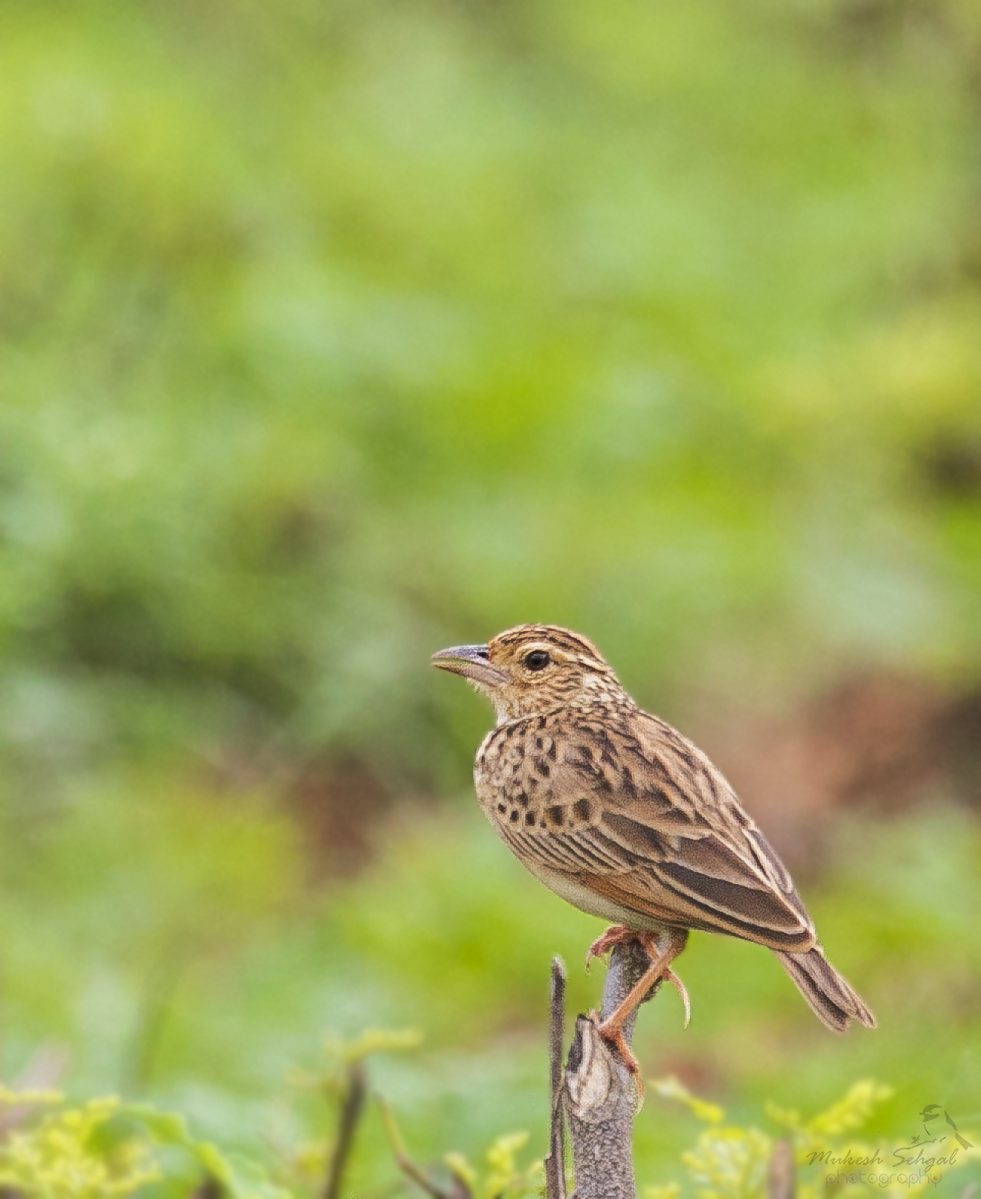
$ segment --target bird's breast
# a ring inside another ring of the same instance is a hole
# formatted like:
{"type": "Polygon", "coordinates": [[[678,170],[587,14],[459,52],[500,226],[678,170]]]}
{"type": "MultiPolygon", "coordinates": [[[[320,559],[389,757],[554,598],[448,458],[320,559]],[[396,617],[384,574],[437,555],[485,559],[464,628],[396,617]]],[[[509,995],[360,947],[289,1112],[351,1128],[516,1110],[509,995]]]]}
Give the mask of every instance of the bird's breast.
{"type": "Polygon", "coordinates": [[[551,777],[552,769],[558,760],[560,735],[554,727],[555,716],[536,716],[498,726],[489,733],[478,751],[475,764],[475,780],[496,789],[507,787],[515,784],[528,785],[533,789],[542,787],[551,777]]]}

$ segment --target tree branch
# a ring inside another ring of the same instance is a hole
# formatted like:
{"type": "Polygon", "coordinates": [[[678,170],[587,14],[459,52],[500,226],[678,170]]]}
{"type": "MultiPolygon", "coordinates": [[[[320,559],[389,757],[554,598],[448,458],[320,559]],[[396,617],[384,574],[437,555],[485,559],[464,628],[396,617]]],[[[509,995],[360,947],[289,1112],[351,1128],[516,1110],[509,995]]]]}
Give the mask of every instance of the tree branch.
{"type": "Polygon", "coordinates": [[[564,965],[560,957],[556,956],[551,964],[549,1039],[550,1077],[550,1098],[551,1102],[549,1151],[544,1163],[547,1199],[566,1199],[564,1157],[564,1128],[562,1094],[562,1065],[566,976],[564,965]]]}
{"type": "Polygon", "coordinates": [[[768,1173],[768,1199],[794,1199],[796,1192],[796,1171],[793,1144],[788,1138],[781,1138],[774,1146],[768,1173]]]}
{"type": "Polygon", "coordinates": [[[451,1190],[446,1190],[438,1185],[410,1158],[392,1109],[388,1103],[381,1095],[376,1096],[381,1113],[384,1129],[398,1167],[414,1182],[433,1199],[474,1199],[470,1188],[455,1174],[451,1190]]]}
{"type": "MultiPolygon", "coordinates": [[[[573,1199],[635,1199],[636,1191],[631,1142],[632,1121],[640,1105],[638,1087],[628,1068],[599,1035],[594,1021],[579,1015],[566,1066],[565,1105],[572,1140],[576,1187],[573,1199]]],[[[647,954],[637,942],[629,941],[613,947],[603,995],[602,1019],[608,1018],[646,971],[650,963],[647,954]]],[[[624,1026],[624,1037],[630,1045],[636,1021],[636,1012],[624,1026]]],[[[651,998],[661,986],[656,983],[647,998],[651,998]]]]}
{"type": "Polygon", "coordinates": [[[347,1071],[346,1088],[341,1109],[337,1137],[328,1172],[321,1194],[323,1199],[339,1199],[343,1175],[353,1143],[354,1137],[364,1106],[367,1090],[367,1084],[363,1062],[359,1058],[350,1064],[347,1071]]]}

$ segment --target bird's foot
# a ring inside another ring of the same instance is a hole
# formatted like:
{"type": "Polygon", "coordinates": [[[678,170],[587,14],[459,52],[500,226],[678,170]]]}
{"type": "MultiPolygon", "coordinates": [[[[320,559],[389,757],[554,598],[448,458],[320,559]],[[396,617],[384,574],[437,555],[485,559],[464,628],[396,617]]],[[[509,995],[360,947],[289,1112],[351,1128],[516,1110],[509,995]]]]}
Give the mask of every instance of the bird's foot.
{"type": "Polygon", "coordinates": [[[602,1022],[594,1010],[590,1015],[600,1036],[619,1054],[624,1064],[636,1080],[641,1097],[643,1099],[643,1084],[641,1076],[639,1063],[627,1042],[623,1032],[622,1024],[609,1019],[602,1022]]]}
{"type": "Polygon", "coordinates": [[[637,1086],[637,1097],[639,1101],[638,1112],[644,1104],[644,1080],[640,1070],[640,1062],[635,1058],[624,1034],[624,1026],[609,1020],[600,1020],[595,1011],[589,1013],[598,1033],[609,1046],[616,1050],[637,1086]]]}
{"type": "Polygon", "coordinates": [[[691,1007],[689,997],[684,984],[674,971],[667,968],[661,976],[663,980],[671,983],[677,990],[683,1002],[685,1012],[684,1027],[686,1030],[690,1022],[691,1014],[691,1007]]]}
{"type": "Polygon", "coordinates": [[[628,928],[622,925],[616,925],[610,927],[590,945],[585,958],[585,963],[587,970],[593,958],[603,957],[617,945],[629,941],[638,940],[647,947],[645,940],[646,934],[628,928]]]}

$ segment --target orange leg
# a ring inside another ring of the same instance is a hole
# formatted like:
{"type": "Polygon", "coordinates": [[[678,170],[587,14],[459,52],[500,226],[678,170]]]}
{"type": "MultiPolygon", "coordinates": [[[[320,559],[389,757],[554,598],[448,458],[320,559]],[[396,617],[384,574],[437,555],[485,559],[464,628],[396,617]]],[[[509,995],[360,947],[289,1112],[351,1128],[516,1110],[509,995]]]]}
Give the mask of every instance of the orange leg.
{"type": "Polygon", "coordinates": [[[671,931],[665,950],[659,952],[656,934],[645,932],[632,932],[620,926],[609,929],[591,948],[587,961],[598,952],[605,952],[614,945],[631,938],[638,940],[646,951],[650,960],[649,967],[610,1016],[597,1026],[599,1034],[618,1050],[632,1073],[639,1073],[638,1063],[626,1043],[623,1033],[623,1026],[647,995],[651,987],[661,979],[672,983],[681,995],[685,1009],[685,1028],[690,1021],[690,1002],[684,984],[670,968],[671,961],[684,949],[688,934],[683,930],[671,931]]]}

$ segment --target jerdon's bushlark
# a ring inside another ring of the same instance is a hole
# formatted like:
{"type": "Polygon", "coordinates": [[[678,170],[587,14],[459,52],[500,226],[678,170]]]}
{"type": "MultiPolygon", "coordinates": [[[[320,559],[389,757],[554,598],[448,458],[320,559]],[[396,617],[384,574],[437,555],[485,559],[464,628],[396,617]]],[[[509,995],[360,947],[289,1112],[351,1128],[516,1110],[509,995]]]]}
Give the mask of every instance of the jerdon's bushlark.
{"type": "Polygon", "coordinates": [[[478,803],[502,839],[535,876],[578,909],[617,924],[595,942],[590,953],[602,953],[627,936],[639,939],[652,959],[649,970],[600,1030],[636,1069],[622,1036],[622,1025],[658,979],[670,980],[688,998],[670,967],[693,929],[722,933],[771,948],[818,1018],[832,1030],[843,1031],[851,1019],[874,1028],[872,1011],[824,957],[812,922],[784,865],[740,804],[733,789],[704,753],[664,721],[640,709],[625,691],[610,667],[589,640],[569,630],[547,625],[523,625],[501,633],[488,644],[452,647],[433,655],[434,666],[464,676],[492,701],[498,720],[476,754],[475,781],[478,803]]]}

